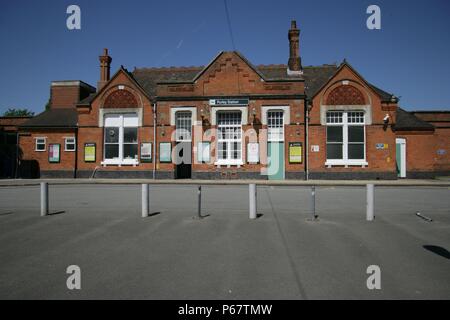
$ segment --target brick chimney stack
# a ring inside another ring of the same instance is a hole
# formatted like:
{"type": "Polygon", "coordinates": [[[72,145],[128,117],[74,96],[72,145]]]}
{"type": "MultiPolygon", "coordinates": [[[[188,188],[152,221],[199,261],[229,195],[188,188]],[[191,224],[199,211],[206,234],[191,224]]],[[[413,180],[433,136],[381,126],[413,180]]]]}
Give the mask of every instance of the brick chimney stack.
{"type": "Polygon", "coordinates": [[[302,74],[301,58],[299,52],[299,39],[300,31],[297,27],[295,20],[291,20],[291,27],[288,34],[290,53],[288,64],[288,74],[294,75],[297,74],[302,74]]]}
{"type": "Polygon", "coordinates": [[[98,83],[97,87],[97,91],[100,91],[103,86],[110,80],[110,66],[112,59],[108,54],[108,50],[106,47],[103,52],[103,55],[99,56],[100,66],[100,80],[98,83]]]}

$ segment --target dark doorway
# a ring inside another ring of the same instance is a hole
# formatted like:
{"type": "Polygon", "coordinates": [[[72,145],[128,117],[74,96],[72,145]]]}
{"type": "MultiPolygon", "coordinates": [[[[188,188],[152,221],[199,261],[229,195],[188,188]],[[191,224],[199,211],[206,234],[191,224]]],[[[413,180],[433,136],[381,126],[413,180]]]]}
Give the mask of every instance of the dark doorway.
{"type": "Polygon", "coordinates": [[[178,179],[190,179],[191,175],[192,167],[191,168],[192,160],[192,155],[191,142],[178,142],[176,148],[176,154],[175,152],[176,157],[175,161],[176,165],[176,169],[175,178],[178,179]]]}

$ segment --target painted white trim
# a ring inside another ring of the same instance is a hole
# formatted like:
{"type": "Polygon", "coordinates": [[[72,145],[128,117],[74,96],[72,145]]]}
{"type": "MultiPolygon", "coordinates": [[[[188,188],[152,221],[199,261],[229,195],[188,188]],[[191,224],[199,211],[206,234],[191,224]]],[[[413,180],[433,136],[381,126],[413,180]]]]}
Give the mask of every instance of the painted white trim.
{"type": "Polygon", "coordinates": [[[37,137],[33,138],[35,139],[35,150],[33,151],[39,152],[43,152],[47,151],[47,137],[37,137]],[[44,139],[44,150],[38,150],[37,147],[37,139],[44,139]]]}
{"type": "Polygon", "coordinates": [[[104,119],[105,115],[110,114],[126,114],[133,113],[137,114],[138,120],[138,126],[141,127],[143,126],[143,108],[100,108],[99,111],[99,127],[103,127],[104,125],[104,119]]]}
{"type": "Polygon", "coordinates": [[[241,111],[241,124],[243,125],[247,125],[248,123],[248,107],[246,106],[211,106],[211,124],[213,125],[217,125],[216,117],[216,113],[220,111],[241,111]]]}
{"type": "Polygon", "coordinates": [[[363,160],[341,160],[335,159],[337,160],[329,159],[331,160],[326,160],[325,165],[326,166],[368,166],[368,162],[363,160]]]}
{"type": "Polygon", "coordinates": [[[326,117],[326,113],[329,111],[364,111],[365,115],[365,125],[371,125],[372,123],[372,114],[371,105],[321,105],[320,108],[320,119],[321,125],[327,125],[326,117]]]}
{"type": "Polygon", "coordinates": [[[406,154],[406,139],[404,138],[396,138],[396,145],[399,144],[400,144],[401,159],[400,178],[406,178],[406,163],[407,159],[406,154]]]}
{"type": "Polygon", "coordinates": [[[178,107],[171,107],[170,110],[170,124],[171,126],[175,126],[176,124],[176,112],[181,111],[190,111],[191,113],[191,122],[193,126],[197,121],[197,109],[196,107],[192,107],[182,106],[181,107],[177,106],[178,107]]]}
{"type": "Polygon", "coordinates": [[[118,159],[106,159],[101,162],[101,165],[105,166],[110,165],[116,165],[120,166],[125,165],[123,166],[132,165],[134,166],[139,165],[139,161],[135,159],[124,159],[121,161],[118,159]]]}
{"type": "Polygon", "coordinates": [[[262,114],[261,117],[261,121],[263,125],[267,125],[267,112],[270,111],[275,111],[279,110],[283,111],[283,121],[284,125],[289,125],[290,123],[290,106],[262,106],[261,109],[262,114]]]}
{"type": "Polygon", "coordinates": [[[216,160],[218,161],[214,162],[214,165],[219,166],[240,166],[244,165],[244,163],[241,159],[231,160],[224,160],[220,159],[222,160],[216,160]]]}
{"type": "Polygon", "coordinates": [[[77,148],[77,146],[76,137],[72,136],[74,137],[64,137],[64,151],[67,152],[75,152],[77,148]],[[67,139],[73,139],[74,149],[72,150],[67,149],[67,139]]]}

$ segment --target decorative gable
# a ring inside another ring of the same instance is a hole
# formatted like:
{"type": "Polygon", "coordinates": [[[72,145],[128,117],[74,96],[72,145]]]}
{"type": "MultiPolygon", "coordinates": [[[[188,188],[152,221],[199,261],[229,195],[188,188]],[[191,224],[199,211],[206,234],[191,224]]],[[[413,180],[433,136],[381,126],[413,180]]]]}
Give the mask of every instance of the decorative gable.
{"type": "Polygon", "coordinates": [[[120,90],[116,90],[109,94],[105,100],[103,107],[106,108],[135,108],[139,106],[135,97],[132,93],[127,90],[122,90],[118,89],[120,90]]]}
{"type": "Polygon", "coordinates": [[[360,90],[359,90],[353,86],[349,85],[342,85],[333,89],[329,94],[326,101],[325,105],[365,105],[366,103],[365,99],[363,95],[360,90]]]}

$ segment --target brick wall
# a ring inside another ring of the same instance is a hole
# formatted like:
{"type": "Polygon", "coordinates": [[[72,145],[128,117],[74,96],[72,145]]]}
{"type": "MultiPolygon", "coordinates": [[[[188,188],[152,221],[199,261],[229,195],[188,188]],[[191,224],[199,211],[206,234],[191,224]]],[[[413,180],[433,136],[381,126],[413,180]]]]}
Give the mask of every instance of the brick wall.
{"type": "Polygon", "coordinates": [[[310,116],[309,139],[309,170],[312,178],[386,178],[395,178],[396,174],[395,151],[395,134],[392,129],[393,124],[395,124],[395,115],[396,105],[387,106],[383,104],[379,96],[371,89],[367,86],[363,80],[348,67],[344,66],[316,96],[312,99],[312,108],[310,116]],[[371,109],[372,125],[366,125],[366,156],[367,166],[336,166],[328,167],[325,165],[326,159],[326,126],[321,124],[321,106],[330,101],[339,101],[340,105],[344,99],[346,99],[346,105],[365,104],[369,104],[371,109]],[[390,117],[390,122],[388,126],[384,126],[383,119],[387,113],[390,117]],[[385,144],[388,148],[380,149],[376,149],[376,144],[385,144]],[[311,148],[314,144],[320,147],[318,152],[312,152],[311,148]]]}
{"type": "Polygon", "coordinates": [[[41,177],[53,176],[66,177],[73,177],[74,175],[76,152],[72,151],[65,151],[65,137],[76,137],[76,132],[72,129],[44,130],[34,130],[26,132],[22,131],[19,137],[20,153],[21,162],[33,161],[37,162],[40,172],[41,177]],[[49,163],[49,144],[60,144],[60,163],[49,163]],[[46,138],[46,151],[35,151],[35,142],[37,137],[42,137],[46,138]]]}

